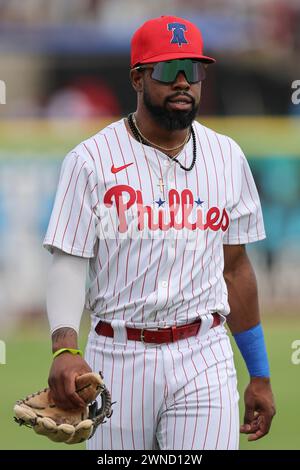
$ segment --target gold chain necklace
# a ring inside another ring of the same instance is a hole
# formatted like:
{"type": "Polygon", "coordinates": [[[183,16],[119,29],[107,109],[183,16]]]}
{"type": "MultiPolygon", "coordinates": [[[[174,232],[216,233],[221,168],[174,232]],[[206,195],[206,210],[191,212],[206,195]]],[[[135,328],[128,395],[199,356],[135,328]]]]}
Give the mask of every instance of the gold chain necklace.
{"type": "Polygon", "coordinates": [[[176,150],[184,146],[188,141],[190,137],[189,129],[188,131],[187,129],[187,134],[184,140],[184,142],[177,146],[172,148],[167,148],[160,146],[157,144],[152,142],[143,135],[139,128],[137,124],[136,119],[134,114],[132,114],[132,119],[136,128],[143,140],[150,144],[150,145],[158,148],[166,152],[176,150]]]}
{"type": "MultiPolygon", "coordinates": [[[[181,150],[176,156],[171,157],[168,155],[171,159],[177,163],[178,163],[179,167],[185,171],[191,171],[194,167],[196,162],[197,154],[197,150],[196,137],[195,132],[192,125],[190,127],[190,134],[192,138],[193,152],[193,157],[191,165],[188,167],[183,166],[177,158],[177,156],[183,151],[181,150]]],[[[136,127],[133,121],[133,113],[132,113],[127,116],[128,121],[128,124],[133,135],[135,139],[143,145],[144,144],[148,145],[143,140],[136,127]]]]}

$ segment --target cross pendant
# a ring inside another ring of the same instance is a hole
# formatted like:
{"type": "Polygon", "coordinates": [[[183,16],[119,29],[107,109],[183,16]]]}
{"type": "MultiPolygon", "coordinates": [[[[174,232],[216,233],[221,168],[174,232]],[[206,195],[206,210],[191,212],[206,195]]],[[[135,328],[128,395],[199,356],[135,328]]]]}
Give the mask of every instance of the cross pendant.
{"type": "Polygon", "coordinates": [[[165,192],[164,191],[164,186],[165,186],[163,182],[163,179],[161,178],[159,178],[159,184],[157,186],[161,187],[160,188],[161,193],[165,192]]]}

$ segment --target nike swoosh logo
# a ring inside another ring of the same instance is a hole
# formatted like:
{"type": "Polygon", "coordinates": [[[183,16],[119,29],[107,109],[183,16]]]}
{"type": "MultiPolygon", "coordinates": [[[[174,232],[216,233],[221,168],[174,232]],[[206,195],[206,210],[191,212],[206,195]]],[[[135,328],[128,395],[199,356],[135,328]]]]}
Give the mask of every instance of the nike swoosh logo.
{"type": "Polygon", "coordinates": [[[112,165],[111,170],[111,172],[115,174],[118,173],[118,172],[123,170],[129,166],[133,164],[133,162],[132,162],[130,163],[129,163],[119,167],[114,167],[116,166],[112,165]]]}

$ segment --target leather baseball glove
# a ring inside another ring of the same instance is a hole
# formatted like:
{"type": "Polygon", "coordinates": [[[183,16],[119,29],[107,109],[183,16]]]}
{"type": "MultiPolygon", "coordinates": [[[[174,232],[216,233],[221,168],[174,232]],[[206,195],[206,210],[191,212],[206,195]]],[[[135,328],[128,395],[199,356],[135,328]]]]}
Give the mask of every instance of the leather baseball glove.
{"type": "Polygon", "coordinates": [[[87,405],[85,409],[79,409],[65,410],[56,406],[51,398],[50,388],[46,388],[30,395],[23,399],[18,401],[14,407],[15,421],[20,425],[25,425],[34,429],[37,434],[43,435],[55,442],[63,442],[69,444],[76,444],[88,439],[95,433],[96,429],[105,419],[110,417],[112,413],[111,400],[111,396],[104,383],[102,375],[94,373],[86,373],[76,378],[76,391],[81,397],[87,405]],[[100,393],[101,399],[101,406],[99,409],[96,399],[100,393]]]}

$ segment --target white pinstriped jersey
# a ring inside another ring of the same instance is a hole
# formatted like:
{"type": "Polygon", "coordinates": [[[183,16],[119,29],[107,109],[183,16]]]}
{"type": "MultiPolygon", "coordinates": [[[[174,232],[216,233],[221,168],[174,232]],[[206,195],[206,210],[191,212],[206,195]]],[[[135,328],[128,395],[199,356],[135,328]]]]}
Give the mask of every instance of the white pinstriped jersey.
{"type": "MultiPolygon", "coordinates": [[[[79,145],[67,155],[63,163],[54,206],[44,244],[49,249],[56,247],[70,254],[90,258],[90,283],[86,300],[87,308],[106,322],[115,319],[125,320],[129,326],[146,327],[168,326],[190,322],[202,315],[216,311],[226,316],[229,312],[226,285],[223,276],[223,244],[242,244],[257,241],[265,237],[261,208],[257,190],[245,156],[238,145],[232,139],[216,133],[195,121],[193,125],[196,134],[197,150],[196,163],[192,171],[184,171],[177,163],[161,152],[138,142],[129,135],[123,119],[112,124],[79,145]],[[159,178],[163,179],[163,186],[159,186],[159,178]]],[[[177,158],[187,168],[193,160],[193,147],[191,139],[177,158]]]]}

